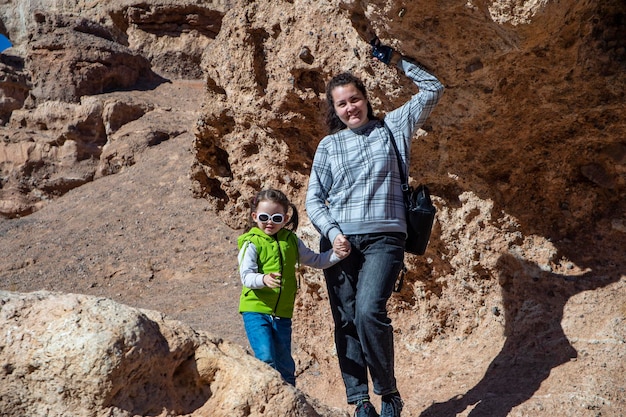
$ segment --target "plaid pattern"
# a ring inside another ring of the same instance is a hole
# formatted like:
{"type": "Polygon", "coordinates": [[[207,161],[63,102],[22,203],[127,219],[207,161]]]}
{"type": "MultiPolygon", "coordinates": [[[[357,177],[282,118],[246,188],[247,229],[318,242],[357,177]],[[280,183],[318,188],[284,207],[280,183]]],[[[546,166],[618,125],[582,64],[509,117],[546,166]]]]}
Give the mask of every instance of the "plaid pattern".
{"type": "MultiPolygon", "coordinates": [[[[403,197],[401,190],[396,157],[387,132],[380,122],[375,120],[356,130],[346,129],[323,138],[319,144],[313,162],[306,199],[306,207],[309,218],[320,233],[331,241],[340,233],[347,235],[388,232],[406,232],[403,197]]],[[[392,131],[406,167],[410,166],[408,156],[413,135],[425,121],[441,98],[444,88],[437,78],[418,65],[403,59],[398,64],[420,89],[407,103],[385,115],[385,122],[392,131]]]]}

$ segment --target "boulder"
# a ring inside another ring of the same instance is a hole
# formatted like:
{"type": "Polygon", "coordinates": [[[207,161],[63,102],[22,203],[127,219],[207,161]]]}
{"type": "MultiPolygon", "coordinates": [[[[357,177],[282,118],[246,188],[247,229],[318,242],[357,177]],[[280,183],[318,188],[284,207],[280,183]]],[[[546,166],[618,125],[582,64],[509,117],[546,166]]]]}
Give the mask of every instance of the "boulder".
{"type": "Polygon", "coordinates": [[[156,311],[135,309],[102,297],[45,292],[15,293],[1,291],[0,299],[0,415],[93,416],[173,416],[178,415],[223,417],[244,416],[338,417],[346,414],[321,406],[282,380],[278,372],[251,356],[241,347],[204,332],[199,332],[180,322],[171,320],[156,311]]]}

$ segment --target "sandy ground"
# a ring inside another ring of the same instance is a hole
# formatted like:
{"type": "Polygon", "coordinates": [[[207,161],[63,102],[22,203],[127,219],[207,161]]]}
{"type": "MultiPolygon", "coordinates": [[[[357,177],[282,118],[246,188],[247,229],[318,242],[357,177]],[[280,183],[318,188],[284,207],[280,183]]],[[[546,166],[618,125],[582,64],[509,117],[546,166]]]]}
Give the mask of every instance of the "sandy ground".
{"type": "MultiPolygon", "coordinates": [[[[105,177],[73,190],[31,215],[20,219],[0,220],[0,289],[21,292],[40,290],[81,293],[107,297],[128,305],[161,311],[172,318],[184,321],[196,329],[209,331],[240,344],[247,344],[237,310],[240,287],[237,269],[236,231],[224,226],[210,210],[208,201],[192,197],[188,175],[192,162],[192,131],[186,133],[148,149],[137,157],[136,163],[115,175],[105,177]]],[[[176,112],[195,113],[200,107],[202,83],[186,81],[163,85],[153,92],[137,92],[138,95],[152,94],[156,103],[171,106],[172,123],[186,119],[176,112]]]]}

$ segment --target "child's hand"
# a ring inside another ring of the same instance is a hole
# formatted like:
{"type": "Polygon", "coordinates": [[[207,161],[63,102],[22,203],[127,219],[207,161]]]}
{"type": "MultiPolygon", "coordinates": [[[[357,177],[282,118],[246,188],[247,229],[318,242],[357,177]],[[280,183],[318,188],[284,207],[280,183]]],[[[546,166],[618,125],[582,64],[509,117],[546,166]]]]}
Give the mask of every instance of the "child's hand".
{"type": "Polygon", "coordinates": [[[263,282],[267,287],[272,288],[277,288],[281,286],[281,278],[280,280],[281,274],[279,273],[268,273],[270,274],[265,274],[263,277],[263,282]]]}

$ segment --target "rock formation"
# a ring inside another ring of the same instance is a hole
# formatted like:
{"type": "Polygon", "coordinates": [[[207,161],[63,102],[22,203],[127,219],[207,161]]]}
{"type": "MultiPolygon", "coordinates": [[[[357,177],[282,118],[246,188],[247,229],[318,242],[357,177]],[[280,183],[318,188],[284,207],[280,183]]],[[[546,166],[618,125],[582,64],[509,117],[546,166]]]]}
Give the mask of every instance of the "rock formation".
{"type": "Polygon", "coordinates": [[[219,30],[223,9],[216,3],[202,8],[194,2],[181,3],[153,2],[149,5],[130,2],[96,2],[88,6],[80,4],[67,4],[51,7],[33,2],[18,2],[2,6],[3,24],[15,45],[2,55],[3,80],[0,84],[3,98],[0,108],[0,119],[5,127],[1,147],[0,214],[9,217],[26,215],[38,209],[47,201],[100,176],[117,172],[119,168],[133,163],[135,152],[177,135],[180,131],[172,131],[152,113],[156,126],[149,122],[147,130],[135,135],[140,139],[126,137],[121,149],[117,149],[119,135],[133,135],[132,122],[150,111],[144,104],[124,99],[103,103],[98,94],[133,89],[149,89],[168,80],[164,77],[201,78],[200,59],[205,46],[219,30]],[[125,124],[127,132],[116,132],[125,124]]]}
{"type": "MultiPolygon", "coordinates": [[[[429,66],[447,86],[444,98],[415,140],[410,162],[413,183],[428,183],[439,211],[431,242],[425,257],[407,257],[408,272],[403,289],[389,302],[397,339],[398,379],[405,393],[408,417],[466,414],[474,416],[538,415],[541,411],[559,415],[617,416],[624,408],[624,327],[626,220],[626,123],[624,108],[626,85],[626,7],[623,1],[527,0],[367,1],[263,0],[107,1],[49,2],[17,0],[0,5],[0,29],[15,45],[0,56],[0,201],[2,252],[13,254],[0,262],[1,289],[33,289],[28,285],[52,285],[41,274],[71,280],[89,276],[98,292],[107,282],[121,294],[118,271],[126,271],[125,283],[185,275],[182,245],[207,237],[194,231],[207,225],[188,214],[185,234],[149,234],[164,254],[131,246],[113,257],[95,244],[71,246],[82,270],[68,276],[54,260],[66,254],[58,249],[59,240],[80,233],[77,224],[67,228],[37,214],[74,190],[102,183],[114,191],[114,179],[146,155],[194,136],[188,181],[181,187],[209,205],[208,213],[237,232],[246,222],[248,198],[263,186],[281,187],[302,210],[311,161],[318,142],[325,133],[322,120],[324,83],[337,72],[351,70],[364,78],[376,112],[382,114],[404,102],[416,90],[397,70],[370,62],[368,41],[373,36],[429,66]],[[150,94],[192,79],[201,81],[201,88],[185,86],[195,102],[201,98],[203,107],[191,109],[150,94]],[[45,226],[56,225],[53,235],[30,245],[22,239],[45,226]],[[170,257],[180,270],[159,269],[170,257]]],[[[294,327],[300,389],[332,405],[342,406],[324,286],[318,273],[309,273],[303,278],[294,327]]],[[[96,221],[80,211],[103,202],[86,200],[84,207],[66,205],[49,213],[96,221]]],[[[120,235],[130,242],[139,242],[125,230],[141,232],[142,218],[129,219],[120,235]]],[[[152,196],[134,195],[143,216],[160,214],[151,208],[152,196]]],[[[302,235],[314,248],[317,237],[304,220],[302,235]]],[[[110,237],[111,223],[86,230],[110,237]]],[[[213,268],[228,261],[222,258],[205,260],[213,268]]],[[[116,195],[118,206],[130,202],[116,195]]],[[[103,191],[82,196],[114,194],[103,191]]]]}
{"type": "Polygon", "coordinates": [[[2,292],[0,296],[0,351],[2,355],[2,371],[0,375],[0,409],[3,415],[60,416],[76,415],[93,416],[162,416],[177,415],[217,417],[222,416],[345,416],[342,412],[319,405],[283,381],[278,373],[255,359],[239,346],[205,333],[196,331],[182,323],[164,318],[161,313],[124,306],[109,299],[81,295],[38,292],[27,294],[2,292]]]}

